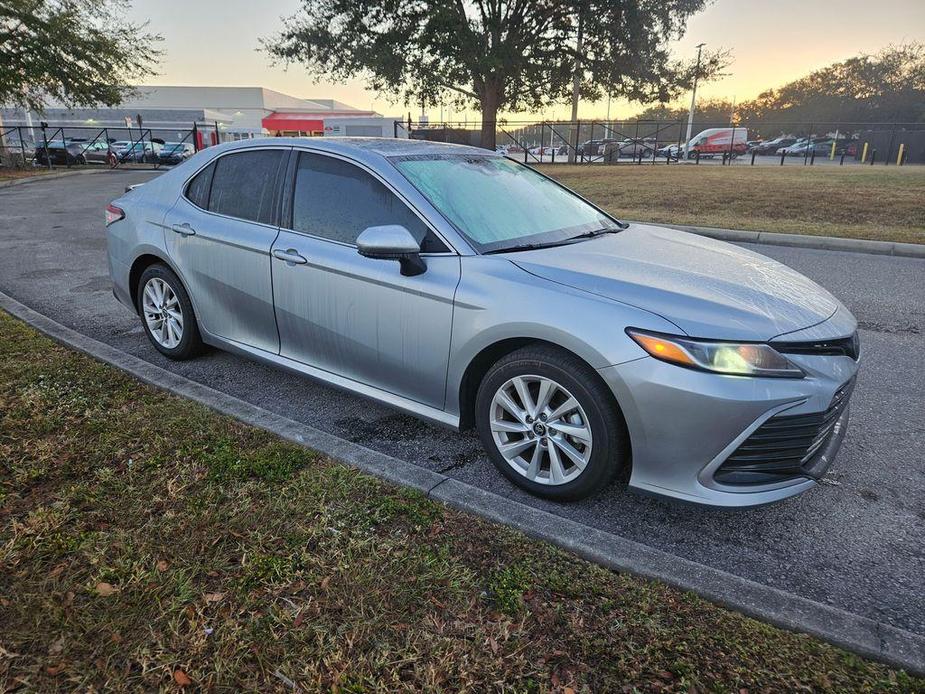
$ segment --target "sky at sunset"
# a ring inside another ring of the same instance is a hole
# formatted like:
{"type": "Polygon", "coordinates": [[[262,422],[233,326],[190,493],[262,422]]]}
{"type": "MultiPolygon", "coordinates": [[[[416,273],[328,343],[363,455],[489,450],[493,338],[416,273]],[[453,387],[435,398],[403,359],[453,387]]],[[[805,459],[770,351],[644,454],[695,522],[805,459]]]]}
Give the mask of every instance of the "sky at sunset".
{"type": "MultiPolygon", "coordinates": [[[[778,86],[825,65],[864,52],[875,52],[888,44],[917,40],[925,43],[925,0],[778,0],[763,2],[756,0],[716,0],[689,22],[686,36],[671,45],[678,56],[695,56],[697,43],[731,49],[734,57],[727,77],[697,90],[702,98],[721,97],[743,101],[772,86],[778,86]]],[[[362,82],[313,82],[301,67],[272,67],[266,56],[258,51],[258,37],[270,35],[281,27],[281,17],[293,14],[299,8],[299,0],[256,1],[237,0],[133,0],[132,20],[150,21],[150,30],[163,35],[165,55],[158,75],[147,84],[190,85],[262,86],[303,98],[335,98],[360,108],[371,108],[388,115],[407,115],[408,108],[366,90],[362,82]]],[[[581,118],[604,118],[607,103],[583,103],[578,111],[581,118]]],[[[627,117],[639,110],[639,106],[616,101],[611,106],[611,118],[627,117]]],[[[570,110],[564,105],[535,116],[566,119],[570,110]]],[[[465,114],[444,110],[444,119],[477,118],[474,109],[465,114]]],[[[439,109],[430,110],[430,119],[439,119],[439,109]]]]}

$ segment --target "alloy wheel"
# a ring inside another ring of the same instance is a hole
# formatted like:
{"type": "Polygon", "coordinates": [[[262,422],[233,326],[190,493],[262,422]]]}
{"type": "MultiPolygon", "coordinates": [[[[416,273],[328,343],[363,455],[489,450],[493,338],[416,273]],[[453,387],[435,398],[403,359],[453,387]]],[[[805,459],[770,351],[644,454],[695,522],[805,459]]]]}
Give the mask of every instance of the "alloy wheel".
{"type": "Polygon", "coordinates": [[[183,314],[178,297],[171,287],[162,279],[158,277],[152,277],[145,285],[143,292],[142,307],[145,320],[151,334],[158,344],[168,349],[175,349],[180,343],[183,336],[183,314]]]}
{"type": "Polygon", "coordinates": [[[575,397],[560,384],[546,377],[531,375],[513,377],[499,388],[492,399],[489,419],[491,434],[500,454],[514,470],[531,481],[547,485],[561,485],[572,481],[582,474],[590,459],[593,440],[588,417],[575,397]]]}

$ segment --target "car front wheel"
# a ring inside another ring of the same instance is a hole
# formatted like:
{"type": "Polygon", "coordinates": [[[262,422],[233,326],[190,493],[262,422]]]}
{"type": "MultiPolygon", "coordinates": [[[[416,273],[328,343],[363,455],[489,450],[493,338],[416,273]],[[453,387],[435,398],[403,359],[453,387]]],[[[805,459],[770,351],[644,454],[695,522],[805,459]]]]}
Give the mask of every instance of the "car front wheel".
{"type": "Polygon", "coordinates": [[[495,466],[514,484],[540,497],[556,500],[572,500],[584,498],[606,487],[629,462],[628,438],[624,421],[610,391],[593,369],[572,354],[551,346],[544,345],[523,348],[503,358],[490,369],[483,380],[476,399],[476,421],[481,440],[495,466]]]}
{"type": "Polygon", "coordinates": [[[189,296],[176,274],[164,264],[154,264],[144,271],[139,281],[137,295],[137,310],[142,319],[146,334],[156,349],[169,358],[176,360],[186,360],[198,355],[203,350],[203,345],[189,296]]]}

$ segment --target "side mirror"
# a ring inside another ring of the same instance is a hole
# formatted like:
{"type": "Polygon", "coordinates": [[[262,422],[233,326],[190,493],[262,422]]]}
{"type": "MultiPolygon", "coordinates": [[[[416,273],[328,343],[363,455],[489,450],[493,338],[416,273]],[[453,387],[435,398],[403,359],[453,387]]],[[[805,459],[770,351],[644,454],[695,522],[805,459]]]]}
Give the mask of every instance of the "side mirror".
{"type": "Polygon", "coordinates": [[[356,241],[358,253],[364,257],[382,259],[399,260],[401,274],[407,276],[416,276],[426,271],[426,264],[420,256],[420,245],[406,228],[400,225],[385,225],[366,228],[359,236],[356,241]]]}

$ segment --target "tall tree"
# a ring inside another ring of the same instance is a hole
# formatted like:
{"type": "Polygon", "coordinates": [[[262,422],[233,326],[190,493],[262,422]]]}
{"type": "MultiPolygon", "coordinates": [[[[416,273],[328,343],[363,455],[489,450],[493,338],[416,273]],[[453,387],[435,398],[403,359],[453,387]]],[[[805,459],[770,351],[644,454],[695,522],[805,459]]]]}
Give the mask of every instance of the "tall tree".
{"type": "Polygon", "coordinates": [[[0,0],[0,103],[41,112],[48,98],[73,106],[116,105],[130,90],[128,83],[152,74],[160,53],[156,45],[160,37],[148,32],[145,25],[125,21],[128,3],[123,0],[0,0]]]}
{"type": "MultiPolygon", "coordinates": [[[[482,113],[481,146],[493,148],[499,112],[538,109],[569,98],[576,75],[579,94],[594,99],[605,93],[637,100],[668,100],[691,84],[693,65],[670,58],[667,42],[682,35],[687,19],[710,0],[400,0],[303,0],[300,12],[286,20],[280,33],[262,41],[265,50],[279,62],[304,64],[316,78],[365,78],[372,89],[389,93],[409,103],[427,105],[450,99],[459,105],[476,105],[482,113]]],[[[700,79],[708,78],[723,66],[725,53],[709,54],[701,66],[700,79]]]]}

